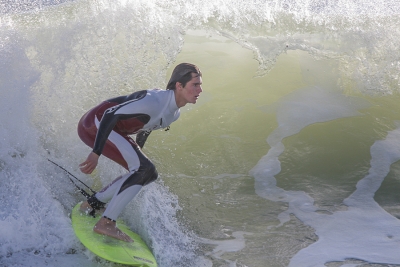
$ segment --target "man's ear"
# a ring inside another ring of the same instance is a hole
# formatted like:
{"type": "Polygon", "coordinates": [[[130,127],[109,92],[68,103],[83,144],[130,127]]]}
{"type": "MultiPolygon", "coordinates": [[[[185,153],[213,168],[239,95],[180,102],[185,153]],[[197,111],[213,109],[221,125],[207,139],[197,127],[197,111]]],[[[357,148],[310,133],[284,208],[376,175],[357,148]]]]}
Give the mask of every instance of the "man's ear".
{"type": "Polygon", "coordinates": [[[182,83],[178,82],[176,82],[175,88],[178,89],[179,89],[183,88],[182,83]]]}

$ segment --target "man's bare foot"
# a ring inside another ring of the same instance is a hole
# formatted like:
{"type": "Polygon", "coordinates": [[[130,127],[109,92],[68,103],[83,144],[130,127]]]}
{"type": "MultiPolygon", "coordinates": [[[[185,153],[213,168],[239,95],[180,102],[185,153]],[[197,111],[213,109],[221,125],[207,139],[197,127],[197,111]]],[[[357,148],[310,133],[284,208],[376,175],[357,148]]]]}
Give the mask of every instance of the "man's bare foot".
{"type": "Polygon", "coordinates": [[[133,242],[133,241],[128,235],[124,233],[116,226],[116,222],[104,217],[102,217],[96,224],[93,229],[94,232],[108,236],[127,242],[133,242]]]}
{"type": "MultiPolygon", "coordinates": [[[[80,211],[86,214],[87,215],[89,215],[93,209],[89,204],[88,201],[84,201],[80,206],[80,211]]],[[[102,214],[103,213],[105,209],[102,209],[98,210],[98,212],[102,214]]]]}
{"type": "Polygon", "coordinates": [[[80,206],[80,208],[79,208],[81,212],[85,213],[86,215],[90,213],[92,211],[92,207],[89,205],[88,201],[84,201],[80,206]]]}

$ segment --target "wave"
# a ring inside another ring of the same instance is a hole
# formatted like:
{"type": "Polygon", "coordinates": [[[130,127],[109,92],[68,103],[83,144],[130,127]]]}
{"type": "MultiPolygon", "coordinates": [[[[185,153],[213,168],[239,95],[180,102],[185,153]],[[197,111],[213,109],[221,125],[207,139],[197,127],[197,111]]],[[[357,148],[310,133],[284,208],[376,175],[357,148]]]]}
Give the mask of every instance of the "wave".
{"type": "MultiPolygon", "coordinates": [[[[79,247],[70,229],[68,211],[81,199],[70,183],[47,162],[48,156],[77,173],[77,164],[87,153],[87,148],[82,145],[76,134],[76,123],[85,111],[104,99],[132,92],[141,88],[164,87],[170,70],[184,46],[186,33],[193,30],[226,38],[251,51],[259,64],[253,80],[265,78],[275,67],[280,56],[300,51],[317,60],[328,60],[338,72],[337,86],[344,95],[381,96],[398,94],[400,62],[398,52],[400,4],[394,0],[366,2],[338,0],[314,1],[310,0],[230,1],[166,1],[129,0],[111,1],[32,1],[0,3],[0,143],[0,196],[4,204],[0,211],[1,236],[5,238],[1,245],[0,261],[19,253],[33,255],[74,254],[73,250],[79,247]]],[[[197,237],[176,219],[180,211],[176,197],[159,183],[153,185],[141,194],[140,205],[130,204],[133,214],[125,214],[127,221],[146,237],[146,241],[153,246],[161,266],[183,266],[188,262],[198,261],[200,266],[210,264],[200,256],[197,237]],[[158,229],[156,224],[162,222],[166,228],[158,229]]],[[[344,117],[355,117],[365,104],[317,87],[309,89],[311,93],[284,98],[281,106],[258,108],[263,112],[278,111],[278,123],[289,124],[294,128],[279,126],[266,141],[273,148],[265,157],[280,155],[282,139],[297,133],[308,125],[344,117]],[[305,122],[289,115],[288,110],[307,118],[305,122]],[[301,112],[297,112],[295,104],[300,97],[301,112]],[[307,106],[316,108],[307,113],[307,106]],[[322,119],[315,115],[327,116],[322,119]]],[[[122,171],[105,160],[92,177],[86,177],[85,181],[96,187],[119,175],[122,171]]],[[[255,174],[258,194],[268,199],[278,200],[280,195],[268,194],[269,185],[255,174]]],[[[225,149],[241,140],[225,135],[225,149]]],[[[265,171],[264,164],[260,163],[253,170],[265,171]]],[[[226,163],[226,167],[235,167],[237,161],[226,163]]],[[[244,243],[242,232],[236,231],[241,238],[240,249],[244,243]]],[[[235,111],[240,110],[244,104],[239,102],[235,111]]],[[[207,239],[204,244],[219,244],[207,239]]],[[[278,164],[270,170],[278,172],[278,164]]],[[[218,65],[214,67],[217,73],[222,66],[218,65]]],[[[226,54],[229,59],[237,54],[226,54]]],[[[216,128],[206,128],[211,133],[216,128]]],[[[223,71],[231,70],[225,65],[223,71]]]]}

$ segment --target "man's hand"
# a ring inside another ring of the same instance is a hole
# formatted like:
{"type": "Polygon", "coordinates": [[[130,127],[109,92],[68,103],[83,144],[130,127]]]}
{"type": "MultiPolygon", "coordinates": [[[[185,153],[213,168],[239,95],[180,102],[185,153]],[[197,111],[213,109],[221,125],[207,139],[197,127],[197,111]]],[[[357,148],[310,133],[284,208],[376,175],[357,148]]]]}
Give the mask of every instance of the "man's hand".
{"type": "Polygon", "coordinates": [[[98,163],[99,154],[98,156],[95,152],[91,152],[85,161],[79,165],[81,171],[86,174],[91,174],[96,167],[98,163]]]}

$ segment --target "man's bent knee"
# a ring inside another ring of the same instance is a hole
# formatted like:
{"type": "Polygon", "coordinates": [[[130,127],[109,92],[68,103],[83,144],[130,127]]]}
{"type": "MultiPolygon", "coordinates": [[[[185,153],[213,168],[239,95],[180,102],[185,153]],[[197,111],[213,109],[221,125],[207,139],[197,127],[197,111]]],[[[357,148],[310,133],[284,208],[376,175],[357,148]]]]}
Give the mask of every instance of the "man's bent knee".
{"type": "Polygon", "coordinates": [[[150,160],[146,162],[146,166],[144,166],[145,170],[144,178],[144,182],[143,185],[145,185],[149,184],[154,181],[158,178],[158,173],[154,164],[150,161],[150,160]]]}

